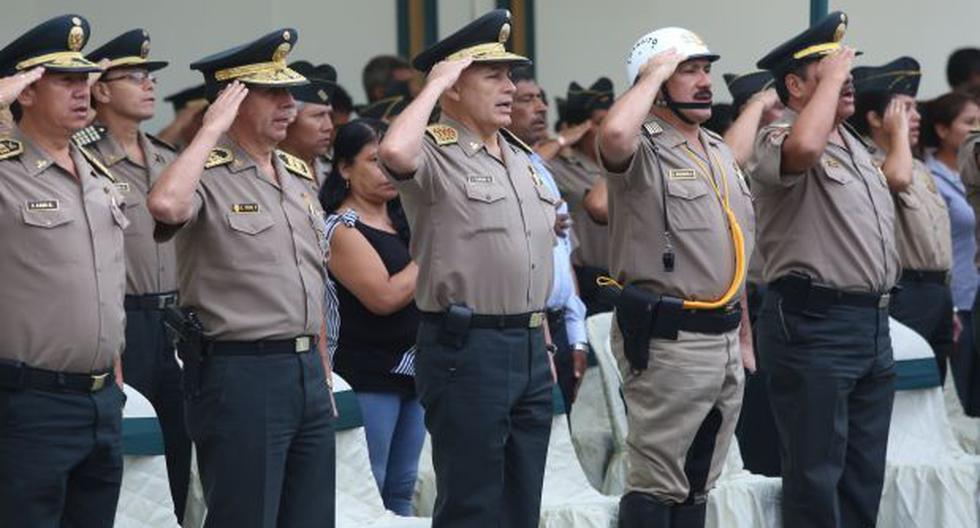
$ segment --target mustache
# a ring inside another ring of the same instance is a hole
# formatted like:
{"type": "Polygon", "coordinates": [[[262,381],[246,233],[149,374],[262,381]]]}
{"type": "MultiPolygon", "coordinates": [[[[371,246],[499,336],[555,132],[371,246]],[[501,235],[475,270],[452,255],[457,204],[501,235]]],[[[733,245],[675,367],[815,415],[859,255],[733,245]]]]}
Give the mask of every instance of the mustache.
{"type": "Polygon", "coordinates": [[[713,95],[712,90],[708,89],[706,90],[701,90],[695,93],[692,97],[696,100],[701,99],[705,99],[709,100],[713,99],[713,95]]]}

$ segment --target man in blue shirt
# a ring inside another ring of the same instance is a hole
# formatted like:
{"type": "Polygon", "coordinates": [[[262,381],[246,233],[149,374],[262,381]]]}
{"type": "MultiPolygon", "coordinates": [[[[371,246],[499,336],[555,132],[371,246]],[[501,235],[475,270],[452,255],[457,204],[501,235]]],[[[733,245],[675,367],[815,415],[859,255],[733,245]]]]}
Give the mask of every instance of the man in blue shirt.
{"type": "MultiPolygon", "coordinates": [[[[568,208],[566,202],[560,202],[557,211],[559,220],[556,225],[557,241],[553,251],[554,267],[554,278],[553,287],[547,303],[549,326],[553,342],[557,348],[555,363],[559,385],[566,405],[566,409],[570,409],[587,366],[587,353],[588,347],[584,321],[587,309],[578,294],[570,257],[573,249],[568,208]]],[[[547,138],[547,108],[542,91],[536,82],[530,68],[515,68],[511,76],[516,88],[512,106],[510,131],[527,144],[534,146],[547,138]]],[[[545,166],[545,160],[536,152],[530,156],[535,171],[555,195],[560,194],[553,177],[545,166]]]]}

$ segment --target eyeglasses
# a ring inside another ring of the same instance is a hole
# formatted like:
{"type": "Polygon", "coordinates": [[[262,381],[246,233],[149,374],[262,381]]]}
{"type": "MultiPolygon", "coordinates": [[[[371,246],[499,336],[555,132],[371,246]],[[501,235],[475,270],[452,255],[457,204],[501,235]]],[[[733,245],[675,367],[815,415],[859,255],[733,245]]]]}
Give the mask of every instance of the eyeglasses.
{"type": "Polygon", "coordinates": [[[136,70],[108,79],[101,79],[105,82],[110,82],[122,80],[127,80],[136,85],[141,85],[147,82],[154,85],[157,83],[157,77],[146,71],[140,70],[136,70]]]}

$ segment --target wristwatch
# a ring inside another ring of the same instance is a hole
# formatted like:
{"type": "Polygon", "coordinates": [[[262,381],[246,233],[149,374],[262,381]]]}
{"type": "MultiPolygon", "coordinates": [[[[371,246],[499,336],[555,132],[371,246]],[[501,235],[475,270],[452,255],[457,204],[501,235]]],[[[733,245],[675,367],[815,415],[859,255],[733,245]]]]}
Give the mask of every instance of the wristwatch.
{"type": "Polygon", "coordinates": [[[579,351],[585,353],[589,352],[588,351],[588,346],[586,343],[578,342],[580,343],[575,343],[572,347],[573,352],[575,351],[579,351]]]}
{"type": "Polygon", "coordinates": [[[548,343],[545,347],[546,350],[550,356],[554,357],[558,351],[558,347],[553,343],[548,343]]]}

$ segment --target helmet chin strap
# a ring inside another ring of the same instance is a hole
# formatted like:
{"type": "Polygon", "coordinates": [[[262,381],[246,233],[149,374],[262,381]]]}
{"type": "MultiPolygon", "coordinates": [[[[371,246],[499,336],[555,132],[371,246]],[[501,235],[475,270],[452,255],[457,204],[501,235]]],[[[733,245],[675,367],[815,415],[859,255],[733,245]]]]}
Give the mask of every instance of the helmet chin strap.
{"type": "Polygon", "coordinates": [[[698,124],[683,114],[682,109],[710,109],[712,103],[708,102],[677,102],[673,100],[665,86],[661,88],[661,92],[663,99],[663,105],[667,107],[672,113],[685,123],[691,125],[698,124]]]}

